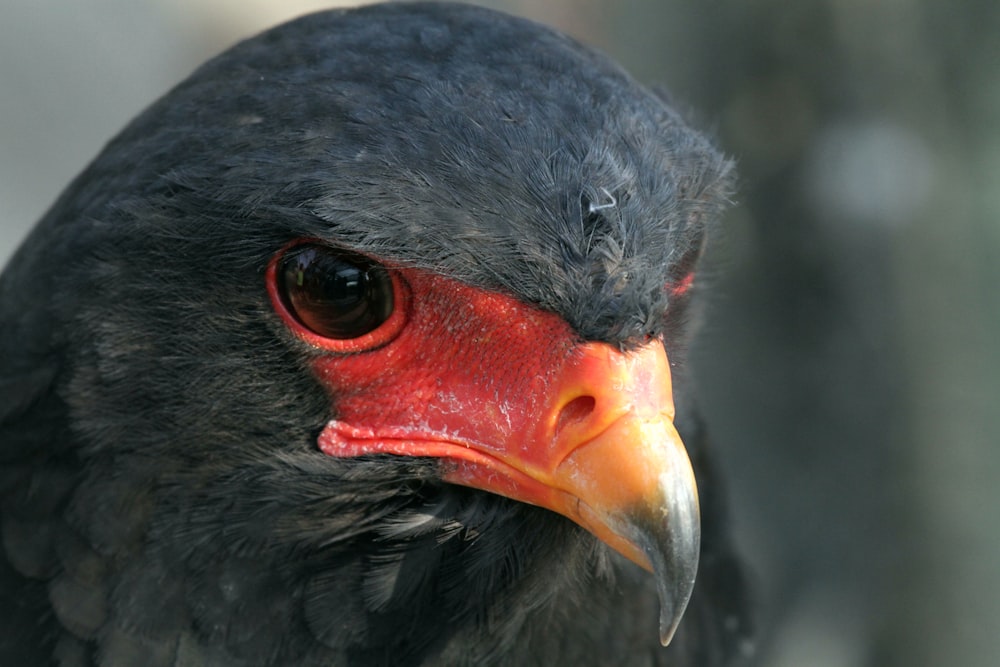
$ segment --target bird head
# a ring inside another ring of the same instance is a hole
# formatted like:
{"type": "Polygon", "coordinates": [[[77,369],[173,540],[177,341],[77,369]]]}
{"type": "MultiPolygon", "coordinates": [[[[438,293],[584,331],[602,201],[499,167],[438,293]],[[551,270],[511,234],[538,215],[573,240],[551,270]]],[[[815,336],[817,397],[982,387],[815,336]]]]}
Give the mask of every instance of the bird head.
{"type": "MultiPolygon", "coordinates": [[[[291,585],[305,602],[301,614],[319,638],[343,642],[351,603],[335,591],[362,588],[364,613],[401,619],[391,601],[430,592],[457,597],[412,564],[418,550],[428,571],[463,571],[469,599],[512,588],[532,559],[559,553],[546,539],[570,544],[592,564],[608,557],[601,543],[654,574],[661,602],[661,639],[670,640],[692,591],[699,554],[699,502],[690,463],[675,428],[671,373],[682,353],[685,315],[704,234],[727,197],[729,164],[668,105],[601,56],[546,27],[476,8],[429,4],[400,4],[310,15],[240,44],[202,67],[128,126],[65,193],[12,263],[6,290],[32,280],[50,296],[46,346],[63,361],[56,380],[69,417],[62,456],[82,470],[67,489],[69,523],[95,553],[119,563],[137,562],[111,594],[120,608],[140,609],[137,598],[155,589],[162,605],[184,607],[200,626],[235,635],[236,621],[217,621],[236,604],[173,580],[232,579],[240,605],[291,585]],[[265,575],[249,575],[264,558],[284,564],[265,575]]],[[[252,625],[287,623],[286,597],[252,625]]],[[[467,607],[445,605],[452,618],[467,607]]]]}

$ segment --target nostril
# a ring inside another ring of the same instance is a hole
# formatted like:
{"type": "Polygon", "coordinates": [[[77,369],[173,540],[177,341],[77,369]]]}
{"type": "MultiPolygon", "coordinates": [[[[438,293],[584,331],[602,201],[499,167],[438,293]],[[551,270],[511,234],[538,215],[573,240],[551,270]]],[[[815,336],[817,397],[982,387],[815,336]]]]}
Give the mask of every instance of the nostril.
{"type": "Polygon", "coordinates": [[[562,409],[559,415],[556,426],[556,433],[558,434],[568,425],[580,422],[588,418],[595,408],[596,404],[594,397],[585,395],[576,397],[567,403],[562,409]]]}

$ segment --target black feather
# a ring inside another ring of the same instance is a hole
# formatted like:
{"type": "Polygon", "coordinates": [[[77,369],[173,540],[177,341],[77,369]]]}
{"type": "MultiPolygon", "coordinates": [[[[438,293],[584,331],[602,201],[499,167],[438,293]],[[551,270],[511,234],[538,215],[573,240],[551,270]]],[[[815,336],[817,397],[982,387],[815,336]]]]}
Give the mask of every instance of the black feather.
{"type": "Polygon", "coordinates": [[[678,342],[686,300],[664,288],[690,268],[730,190],[729,163],[662,101],[604,58],[548,28],[474,7],[409,3],[313,14],[248,40],[209,62],[129,125],[55,203],[0,277],[0,603],[7,617],[0,630],[0,663],[42,665],[388,665],[719,664],[735,653],[743,634],[742,588],[716,505],[706,504],[705,572],[675,645],[665,651],[657,644],[655,592],[644,575],[569,521],[543,510],[440,482],[435,462],[389,457],[342,460],[318,452],[315,438],[335,408],[307,369],[312,350],[287,334],[268,304],[262,275],[270,257],[292,238],[311,237],[502,292],[562,316],[581,338],[628,347],[656,335],[678,342]]]}

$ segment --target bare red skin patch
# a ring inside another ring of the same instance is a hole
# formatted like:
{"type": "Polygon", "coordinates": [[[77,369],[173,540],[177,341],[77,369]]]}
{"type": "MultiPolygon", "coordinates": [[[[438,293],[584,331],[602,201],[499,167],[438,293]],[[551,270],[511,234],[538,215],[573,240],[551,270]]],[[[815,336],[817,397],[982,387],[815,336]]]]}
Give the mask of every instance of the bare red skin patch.
{"type": "Polygon", "coordinates": [[[405,309],[406,323],[391,342],[374,349],[344,356],[320,356],[312,363],[317,376],[335,398],[336,419],[320,435],[320,448],[330,455],[349,456],[378,451],[428,456],[428,438],[464,449],[473,444],[481,454],[503,454],[506,443],[532,440],[539,415],[550,402],[551,381],[560,371],[579,341],[562,318],[530,307],[504,295],[473,288],[440,276],[407,268],[396,272],[410,296],[400,306],[405,309]],[[357,425],[378,426],[377,437],[358,437],[357,425]],[[379,438],[385,440],[380,448],[374,444],[379,438]]]}

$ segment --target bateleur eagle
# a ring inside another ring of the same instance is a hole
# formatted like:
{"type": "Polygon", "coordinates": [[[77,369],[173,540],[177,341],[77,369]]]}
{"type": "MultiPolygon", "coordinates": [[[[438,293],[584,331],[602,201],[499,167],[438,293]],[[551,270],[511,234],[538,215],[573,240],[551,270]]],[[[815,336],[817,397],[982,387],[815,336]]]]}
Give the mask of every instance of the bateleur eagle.
{"type": "Polygon", "coordinates": [[[664,102],[604,58],[544,26],[474,7],[416,2],[308,15],[244,42],[207,63],[131,123],[66,190],[13,257],[0,282],[0,609],[0,665],[122,666],[215,665],[719,665],[740,652],[747,628],[742,581],[690,401],[674,392],[696,260],[730,189],[729,163],[664,102]]]}

